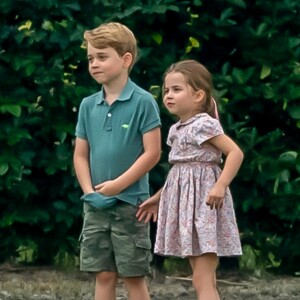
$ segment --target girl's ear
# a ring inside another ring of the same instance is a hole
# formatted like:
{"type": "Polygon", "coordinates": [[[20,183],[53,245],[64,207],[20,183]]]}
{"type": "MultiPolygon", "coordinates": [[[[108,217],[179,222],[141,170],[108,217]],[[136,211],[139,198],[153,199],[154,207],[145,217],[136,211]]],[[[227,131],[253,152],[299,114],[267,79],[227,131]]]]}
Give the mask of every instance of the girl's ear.
{"type": "Polygon", "coordinates": [[[195,100],[197,102],[202,102],[205,98],[205,93],[204,91],[200,89],[200,90],[197,91],[195,95],[196,95],[195,100]]]}
{"type": "Polygon", "coordinates": [[[132,54],[128,52],[127,52],[123,55],[124,65],[125,68],[129,68],[132,63],[132,54]]]}

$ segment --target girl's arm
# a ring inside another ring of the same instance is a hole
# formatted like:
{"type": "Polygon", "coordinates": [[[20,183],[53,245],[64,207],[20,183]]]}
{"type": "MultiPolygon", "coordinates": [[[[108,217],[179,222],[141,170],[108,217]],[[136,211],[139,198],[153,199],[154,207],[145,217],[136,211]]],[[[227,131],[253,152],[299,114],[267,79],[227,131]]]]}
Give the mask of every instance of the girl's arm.
{"type": "Polygon", "coordinates": [[[88,194],[89,193],[94,192],[91,180],[89,161],[89,145],[87,141],[83,139],[79,138],[76,138],[75,143],[75,147],[73,159],[74,167],[77,178],[78,181],[84,194],[88,194]]]}
{"type": "Polygon", "coordinates": [[[142,221],[144,218],[144,223],[146,223],[150,221],[152,218],[155,223],[157,221],[158,213],[158,209],[162,187],[160,190],[155,193],[155,194],[145,201],[140,205],[138,210],[136,216],[138,219],[138,221],[142,221]]]}
{"type": "Polygon", "coordinates": [[[211,191],[209,195],[207,200],[207,204],[212,208],[217,208],[217,209],[222,207],[226,189],[234,178],[239,170],[242,163],[244,157],[243,153],[236,143],[230,138],[227,135],[223,134],[213,138],[208,141],[221,151],[226,157],[225,163],[222,171],[220,176],[211,191]]]}
{"type": "Polygon", "coordinates": [[[150,171],[158,162],[160,158],[161,150],[161,138],[160,127],[156,127],[143,135],[143,142],[144,152],[134,163],[131,167],[117,178],[113,180],[106,181],[95,186],[95,191],[103,194],[107,196],[112,196],[117,194],[131,185],[137,181],[144,175],[150,171]]]}

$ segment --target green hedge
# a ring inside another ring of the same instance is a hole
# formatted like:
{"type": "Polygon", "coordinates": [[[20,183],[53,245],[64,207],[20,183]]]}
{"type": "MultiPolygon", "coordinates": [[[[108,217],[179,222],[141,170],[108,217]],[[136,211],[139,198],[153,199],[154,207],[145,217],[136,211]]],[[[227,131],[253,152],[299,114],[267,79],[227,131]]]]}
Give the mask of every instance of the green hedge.
{"type": "MultiPolygon", "coordinates": [[[[1,126],[0,137],[0,257],[2,261],[16,257],[23,260],[30,249],[30,261],[37,263],[52,263],[60,252],[76,253],[78,236],[81,228],[81,204],[79,200],[81,193],[74,175],[72,164],[74,129],[76,123],[78,106],[82,98],[96,91],[98,87],[88,74],[85,49],[81,48],[83,31],[110,20],[122,22],[130,27],[136,35],[140,47],[139,60],[131,75],[132,79],[155,95],[161,107],[164,141],[170,125],[175,121],[162,106],[160,92],[162,74],[171,63],[183,58],[194,58],[204,63],[213,74],[216,90],[216,96],[220,104],[221,120],[227,133],[235,139],[245,152],[245,161],[232,187],[245,255],[240,261],[240,267],[260,269],[276,267],[281,271],[297,272],[300,261],[300,234],[298,229],[300,222],[300,158],[299,154],[300,98],[299,77],[300,71],[299,0],[276,1],[216,0],[174,1],[170,0],[134,1],[84,1],[80,0],[16,1],[3,0],[0,4],[0,122],[1,126]]],[[[155,191],[163,182],[167,172],[167,158],[168,150],[165,145],[161,163],[151,172],[151,188],[155,191]]]]}

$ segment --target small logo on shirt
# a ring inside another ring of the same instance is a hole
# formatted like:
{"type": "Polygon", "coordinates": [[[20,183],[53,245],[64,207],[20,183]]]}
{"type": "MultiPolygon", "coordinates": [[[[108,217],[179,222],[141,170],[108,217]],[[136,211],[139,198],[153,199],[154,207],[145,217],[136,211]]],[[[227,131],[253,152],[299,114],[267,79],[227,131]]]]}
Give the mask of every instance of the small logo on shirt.
{"type": "Polygon", "coordinates": [[[123,124],[121,127],[125,129],[129,128],[129,124],[123,124]]]}

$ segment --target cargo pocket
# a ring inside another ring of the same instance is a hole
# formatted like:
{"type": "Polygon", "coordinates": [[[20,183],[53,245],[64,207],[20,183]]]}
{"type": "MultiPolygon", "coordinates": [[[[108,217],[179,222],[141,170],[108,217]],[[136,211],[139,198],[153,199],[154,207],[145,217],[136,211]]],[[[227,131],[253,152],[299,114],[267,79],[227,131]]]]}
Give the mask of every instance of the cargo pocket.
{"type": "Polygon", "coordinates": [[[141,265],[145,264],[144,268],[146,269],[148,268],[148,264],[152,261],[151,244],[151,242],[149,239],[141,238],[137,238],[135,239],[136,253],[136,260],[138,260],[141,265]]]}
{"type": "Polygon", "coordinates": [[[137,248],[141,248],[150,250],[151,248],[151,241],[149,239],[139,238],[140,239],[136,238],[135,240],[135,244],[137,248]]]}

